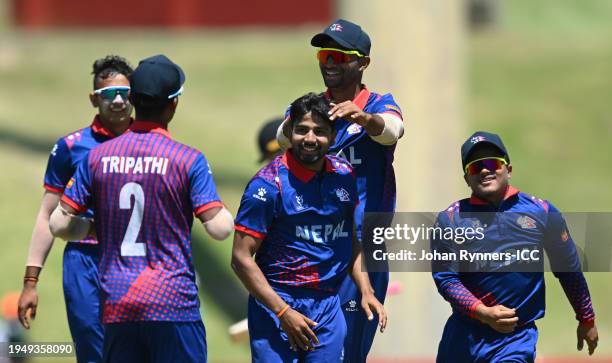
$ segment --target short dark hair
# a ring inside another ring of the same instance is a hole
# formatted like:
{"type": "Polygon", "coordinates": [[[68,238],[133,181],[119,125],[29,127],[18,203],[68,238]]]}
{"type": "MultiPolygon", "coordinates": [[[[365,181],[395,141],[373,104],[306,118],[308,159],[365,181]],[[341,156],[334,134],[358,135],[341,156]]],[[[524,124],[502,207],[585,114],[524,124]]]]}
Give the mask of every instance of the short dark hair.
{"type": "Polygon", "coordinates": [[[94,90],[96,87],[96,83],[101,80],[107,79],[117,74],[121,74],[127,77],[129,77],[133,71],[133,68],[125,58],[115,55],[109,55],[107,56],[96,60],[93,64],[93,69],[92,74],[94,75],[93,80],[93,84],[94,90]]]}
{"type": "Polygon", "coordinates": [[[147,95],[141,94],[137,94],[131,93],[129,98],[136,111],[137,119],[154,119],[161,115],[164,111],[167,105],[173,101],[173,99],[162,100],[147,95]]]}
{"type": "Polygon", "coordinates": [[[309,111],[313,116],[315,115],[320,119],[327,122],[332,126],[332,122],[329,118],[329,114],[328,113],[331,108],[329,99],[322,93],[317,94],[317,93],[310,92],[293,101],[290,107],[290,122],[292,127],[295,122],[301,120],[309,111]]]}

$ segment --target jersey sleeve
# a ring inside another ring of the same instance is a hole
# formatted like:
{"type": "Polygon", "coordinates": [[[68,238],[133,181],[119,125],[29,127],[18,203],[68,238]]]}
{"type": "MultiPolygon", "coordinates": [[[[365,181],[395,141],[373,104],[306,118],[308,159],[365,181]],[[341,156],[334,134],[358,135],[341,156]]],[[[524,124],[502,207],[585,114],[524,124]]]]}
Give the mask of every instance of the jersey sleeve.
{"type": "Polygon", "coordinates": [[[61,137],[53,147],[50,153],[44,177],[44,188],[49,191],[57,193],[62,193],[67,184],[74,173],[74,169],[72,165],[72,160],[70,151],[65,141],[61,137]]]}
{"type": "Polygon", "coordinates": [[[581,270],[581,266],[577,250],[571,236],[565,220],[560,212],[551,204],[549,204],[548,217],[545,234],[544,247],[549,258],[554,275],[558,278],[567,297],[576,315],[576,319],[583,325],[594,325],[595,317],[587,282],[581,270]]]}
{"type": "Polygon", "coordinates": [[[381,97],[377,102],[373,112],[378,114],[389,113],[397,116],[401,119],[403,119],[401,108],[399,106],[395,101],[391,94],[386,94],[381,96],[381,97]]]}
{"type": "Polygon", "coordinates": [[[190,184],[190,197],[193,207],[193,213],[197,216],[205,211],[215,207],[222,207],[223,205],[219,196],[217,193],[216,186],[213,179],[212,171],[209,164],[203,154],[199,153],[188,172],[188,177],[190,184]]]}
{"type": "Polygon", "coordinates": [[[89,164],[89,157],[85,157],[79,164],[75,173],[66,185],[61,201],[69,205],[81,213],[86,212],[92,202],[91,185],[91,174],[89,164]]]}
{"type": "MultiPolygon", "coordinates": [[[[461,281],[458,268],[452,261],[432,261],[432,275],[439,293],[446,300],[450,303],[453,310],[470,317],[474,319],[476,308],[482,303],[461,281]]],[[[434,237],[431,240],[431,250],[443,253],[456,252],[456,244],[452,241],[446,240],[434,233],[434,237]]],[[[438,215],[435,226],[443,230],[451,225],[447,212],[443,211],[438,215]]]]}
{"type": "Polygon", "coordinates": [[[264,239],[277,214],[278,188],[263,180],[256,177],[248,184],[244,193],[241,199],[240,205],[235,222],[235,229],[258,239],[264,239]]]}

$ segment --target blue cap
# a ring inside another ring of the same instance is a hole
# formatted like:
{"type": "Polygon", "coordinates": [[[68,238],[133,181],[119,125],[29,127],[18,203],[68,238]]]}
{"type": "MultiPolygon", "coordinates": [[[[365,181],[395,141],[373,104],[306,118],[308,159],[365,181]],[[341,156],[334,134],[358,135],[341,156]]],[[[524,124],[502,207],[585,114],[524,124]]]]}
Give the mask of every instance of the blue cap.
{"type": "Polygon", "coordinates": [[[323,47],[324,41],[331,38],[343,47],[350,50],[357,50],[365,55],[369,55],[371,46],[371,42],[367,33],[363,31],[360,26],[344,19],[337,19],[331,24],[321,33],[315,35],[311,40],[311,45],[317,47],[323,47]]]}
{"type": "Polygon", "coordinates": [[[472,151],[478,146],[484,144],[489,144],[494,146],[501,152],[508,163],[510,162],[509,156],[507,151],[501,139],[498,135],[491,133],[483,131],[477,131],[468,138],[461,147],[461,151],[462,165],[464,169],[468,162],[469,163],[469,158],[472,151]]]}
{"type": "Polygon", "coordinates": [[[164,55],[157,55],[143,59],[140,61],[138,66],[129,77],[131,90],[131,94],[136,94],[145,95],[158,100],[166,100],[171,99],[181,94],[185,80],[185,76],[183,70],[164,55]]]}

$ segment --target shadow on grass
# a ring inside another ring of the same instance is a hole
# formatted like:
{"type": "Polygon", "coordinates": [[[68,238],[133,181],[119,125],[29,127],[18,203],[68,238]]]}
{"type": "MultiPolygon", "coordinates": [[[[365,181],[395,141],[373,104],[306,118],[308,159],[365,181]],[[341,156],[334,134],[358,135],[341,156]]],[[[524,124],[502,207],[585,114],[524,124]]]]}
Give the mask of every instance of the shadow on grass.
{"type": "Polygon", "coordinates": [[[32,152],[48,154],[51,150],[57,138],[44,138],[31,136],[24,132],[19,132],[0,125],[0,144],[12,144],[12,145],[26,150],[32,152]]]}
{"type": "Polygon", "coordinates": [[[239,321],[246,317],[248,295],[246,291],[234,275],[231,269],[229,260],[220,260],[217,253],[216,255],[209,246],[214,243],[219,242],[209,240],[205,237],[201,235],[192,234],[192,252],[195,266],[200,282],[200,291],[206,293],[208,299],[211,299],[218,308],[223,311],[230,321],[239,321]]]}

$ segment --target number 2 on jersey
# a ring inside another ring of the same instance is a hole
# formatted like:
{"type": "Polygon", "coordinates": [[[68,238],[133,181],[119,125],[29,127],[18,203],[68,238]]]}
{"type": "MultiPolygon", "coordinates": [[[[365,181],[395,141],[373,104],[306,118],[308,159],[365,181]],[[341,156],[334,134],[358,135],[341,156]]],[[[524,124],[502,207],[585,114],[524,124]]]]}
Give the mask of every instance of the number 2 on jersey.
{"type": "Polygon", "coordinates": [[[146,244],[143,242],[137,242],[136,240],[140,231],[144,215],[144,206],[145,198],[143,188],[138,184],[130,181],[121,188],[119,199],[119,206],[121,210],[132,209],[131,202],[131,197],[134,196],[134,205],[127,229],[121,244],[121,256],[146,256],[146,244]]]}

